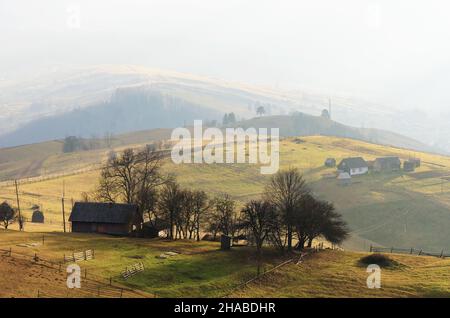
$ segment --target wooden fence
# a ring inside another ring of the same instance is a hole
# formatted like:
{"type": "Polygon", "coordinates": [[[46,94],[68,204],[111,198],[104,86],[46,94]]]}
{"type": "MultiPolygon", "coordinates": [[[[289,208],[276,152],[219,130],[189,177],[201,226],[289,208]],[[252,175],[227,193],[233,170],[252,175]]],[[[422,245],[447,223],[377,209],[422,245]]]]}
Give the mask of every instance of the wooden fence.
{"type": "MultiPolygon", "coordinates": [[[[90,297],[118,298],[125,297],[143,297],[144,295],[139,291],[121,286],[115,285],[113,277],[107,278],[90,273],[88,279],[88,273],[85,268],[83,275],[82,288],[73,291],[69,290],[65,295],[56,295],[40,290],[37,291],[37,297],[42,298],[51,298],[72,297],[70,296],[77,297],[81,296],[90,297]],[[78,295],[74,295],[75,292],[78,295]]],[[[64,262],[54,262],[41,257],[36,253],[32,254],[20,253],[15,251],[10,247],[8,248],[0,248],[0,256],[5,257],[19,258],[31,261],[31,262],[62,272],[64,271],[63,266],[64,262]]],[[[94,257],[94,250],[87,250],[92,252],[92,257],[94,257]]],[[[86,255],[85,251],[82,255],[86,255]]],[[[88,251],[87,256],[90,255],[88,251]]]]}
{"type": "Polygon", "coordinates": [[[121,273],[123,278],[126,280],[127,279],[139,273],[144,271],[144,266],[142,262],[140,262],[129,266],[127,266],[125,270],[121,273]]]}
{"type": "Polygon", "coordinates": [[[78,252],[73,252],[72,254],[68,255],[64,254],[63,261],[65,263],[70,262],[74,262],[91,260],[95,258],[95,254],[93,249],[89,249],[89,250],[78,252]]]}
{"type": "Polygon", "coordinates": [[[382,247],[375,247],[371,245],[370,248],[370,252],[383,253],[390,253],[405,254],[423,256],[432,256],[442,258],[446,258],[450,257],[450,254],[446,253],[445,254],[443,249],[441,252],[427,252],[422,250],[412,248],[408,249],[402,248],[388,247],[390,248],[382,247]]]}

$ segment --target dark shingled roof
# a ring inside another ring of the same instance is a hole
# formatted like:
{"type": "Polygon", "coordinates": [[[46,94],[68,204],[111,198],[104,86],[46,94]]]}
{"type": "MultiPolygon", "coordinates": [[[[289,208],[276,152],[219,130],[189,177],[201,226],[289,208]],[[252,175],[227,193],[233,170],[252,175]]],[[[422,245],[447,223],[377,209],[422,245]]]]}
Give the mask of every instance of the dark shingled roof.
{"type": "Polygon", "coordinates": [[[384,157],[380,158],[377,158],[376,161],[382,164],[400,164],[401,162],[399,158],[400,157],[384,157]]]}
{"type": "Polygon", "coordinates": [[[361,157],[355,157],[353,158],[349,158],[343,159],[339,165],[339,168],[347,168],[352,169],[368,167],[368,165],[366,161],[361,157]]]}
{"type": "Polygon", "coordinates": [[[69,218],[70,223],[71,222],[105,223],[127,224],[133,221],[137,214],[138,205],[128,204],[106,203],[80,202],[75,202],[72,212],[69,218]]]}

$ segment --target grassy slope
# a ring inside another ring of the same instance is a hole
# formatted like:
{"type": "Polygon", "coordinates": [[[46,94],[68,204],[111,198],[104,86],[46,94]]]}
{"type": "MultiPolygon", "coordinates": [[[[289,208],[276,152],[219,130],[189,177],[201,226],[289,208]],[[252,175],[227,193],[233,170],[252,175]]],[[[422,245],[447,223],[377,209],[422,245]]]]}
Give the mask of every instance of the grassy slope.
{"type": "MultiPolygon", "coordinates": [[[[115,282],[162,297],[222,297],[226,296],[239,297],[393,297],[450,296],[450,289],[448,268],[450,261],[431,257],[423,257],[404,255],[389,255],[400,264],[393,269],[382,269],[382,288],[378,290],[371,290],[366,287],[366,268],[358,264],[359,259],[366,254],[353,252],[325,251],[308,256],[300,265],[292,264],[278,269],[259,282],[253,283],[246,287],[235,288],[256,274],[254,251],[247,248],[235,248],[227,252],[219,251],[219,243],[181,241],[171,242],[158,239],[151,240],[127,238],[117,238],[99,235],[50,233],[45,233],[45,243],[32,248],[18,247],[19,243],[41,242],[42,234],[0,230],[0,249],[12,247],[13,251],[32,256],[35,252],[42,258],[59,262],[65,254],[90,248],[95,248],[96,259],[79,263],[83,272],[87,269],[88,277],[106,281],[112,276],[115,282]],[[146,270],[124,282],[120,277],[120,272],[125,266],[143,261],[146,270]],[[158,259],[157,255],[172,250],[181,254],[167,259],[158,259]]],[[[36,289],[65,297],[65,280],[52,271],[42,271],[37,273],[30,273],[30,278],[25,279],[30,285],[14,289],[9,280],[0,280],[0,295],[5,297],[16,296],[35,297],[36,289]]],[[[264,255],[264,268],[269,269],[287,259],[266,249],[264,255]]],[[[0,269],[9,271],[12,275],[16,275],[10,265],[11,259],[0,256],[0,269]]],[[[32,271],[36,271],[37,265],[32,265],[32,271]]]]}
{"type": "Polygon", "coordinates": [[[366,267],[359,265],[359,259],[365,254],[352,252],[326,251],[314,255],[299,265],[291,264],[269,275],[259,282],[251,284],[245,288],[234,292],[231,296],[236,297],[446,297],[450,297],[449,270],[450,260],[445,260],[428,257],[423,257],[399,255],[389,255],[389,257],[400,264],[392,268],[382,269],[381,274],[381,289],[370,289],[366,287],[367,274],[366,267]]]}
{"type": "MultiPolygon", "coordinates": [[[[59,140],[40,143],[0,149],[0,181],[6,180],[17,179],[53,174],[60,174],[91,167],[107,157],[109,150],[105,148],[88,151],[84,151],[71,153],[63,153],[63,142],[59,140]]],[[[170,138],[171,129],[154,129],[141,131],[114,136],[112,140],[112,148],[119,150],[126,146],[140,145],[158,140],[165,140],[170,138]]]]}
{"type": "MultiPolygon", "coordinates": [[[[347,247],[367,250],[371,242],[387,246],[423,248],[429,250],[441,251],[450,245],[448,230],[450,223],[449,214],[450,200],[448,183],[442,183],[440,176],[450,174],[450,158],[428,154],[416,154],[426,163],[414,174],[374,174],[354,179],[354,184],[348,187],[340,187],[335,179],[326,179],[321,177],[335,170],[323,168],[324,159],[330,156],[340,159],[349,156],[363,156],[367,159],[372,159],[378,156],[398,155],[405,159],[412,155],[410,151],[382,146],[346,139],[316,136],[318,137],[302,137],[303,142],[297,143],[294,138],[281,141],[280,153],[281,167],[297,167],[304,172],[316,195],[334,202],[337,208],[350,225],[354,238],[347,243],[347,247]]],[[[260,175],[258,166],[240,165],[204,165],[196,164],[176,166],[169,162],[165,167],[167,171],[176,174],[183,185],[206,190],[211,194],[227,192],[241,202],[260,195],[269,176],[260,175]]],[[[22,185],[20,186],[22,205],[25,215],[30,216],[30,208],[33,203],[42,204],[48,220],[58,223],[60,230],[61,212],[61,197],[63,178],[22,185]]],[[[82,192],[94,190],[98,180],[98,170],[65,178],[66,198],[79,199],[82,192]]],[[[1,187],[0,192],[0,199],[14,200],[14,187],[1,187]]],[[[66,200],[66,211],[70,211],[70,200],[66,200]]]]}

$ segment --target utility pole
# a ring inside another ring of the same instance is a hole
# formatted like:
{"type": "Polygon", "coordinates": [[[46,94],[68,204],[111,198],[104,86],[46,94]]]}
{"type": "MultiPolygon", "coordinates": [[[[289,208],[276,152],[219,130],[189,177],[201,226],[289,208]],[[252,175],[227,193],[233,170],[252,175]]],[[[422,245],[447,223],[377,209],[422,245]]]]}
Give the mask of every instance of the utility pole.
{"type": "MultiPolygon", "coordinates": [[[[15,181],[16,197],[18,210],[19,218],[19,224],[22,224],[21,218],[21,214],[19,198],[18,189],[18,184],[16,179],[15,181]]],[[[20,231],[22,231],[22,226],[20,226],[20,231]]]]}
{"type": "Polygon", "coordinates": [[[62,201],[62,209],[63,225],[64,233],[66,233],[66,229],[65,216],[65,206],[64,202],[65,190],[65,183],[63,179],[63,184],[62,201]]]}

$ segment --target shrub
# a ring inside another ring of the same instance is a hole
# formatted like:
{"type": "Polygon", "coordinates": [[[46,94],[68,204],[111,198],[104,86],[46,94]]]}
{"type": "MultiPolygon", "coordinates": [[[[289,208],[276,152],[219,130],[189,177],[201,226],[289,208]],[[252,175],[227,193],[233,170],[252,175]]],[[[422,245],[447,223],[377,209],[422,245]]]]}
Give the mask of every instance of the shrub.
{"type": "Polygon", "coordinates": [[[393,267],[398,265],[398,263],[387,256],[382,254],[372,254],[361,258],[359,262],[362,265],[378,264],[380,267],[393,267]]]}

